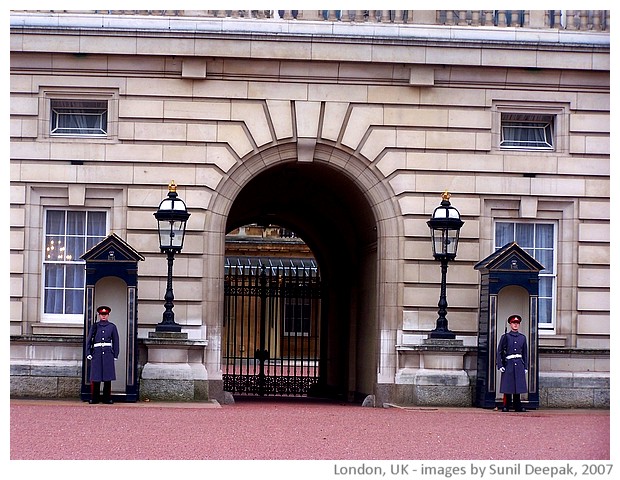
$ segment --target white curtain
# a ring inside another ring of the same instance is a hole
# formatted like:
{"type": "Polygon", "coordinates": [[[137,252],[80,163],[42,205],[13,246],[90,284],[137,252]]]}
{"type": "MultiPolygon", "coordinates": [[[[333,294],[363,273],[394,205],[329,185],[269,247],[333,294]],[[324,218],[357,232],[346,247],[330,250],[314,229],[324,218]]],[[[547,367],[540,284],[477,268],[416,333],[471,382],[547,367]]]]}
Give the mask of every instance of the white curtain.
{"type": "Polygon", "coordinates": [[[520,114],[502,114],[502,146],[509,147],[552,148],[552,139],[550,138],[551,118],[545,115],[529,115],[525,116],[520,114]]]}
{"type": "Polygon", "coordinates": [[[52,100],[52,133],[61,134],[105,134],[107,127],[107,102],[103,101],[86,101],[52,100]]]}

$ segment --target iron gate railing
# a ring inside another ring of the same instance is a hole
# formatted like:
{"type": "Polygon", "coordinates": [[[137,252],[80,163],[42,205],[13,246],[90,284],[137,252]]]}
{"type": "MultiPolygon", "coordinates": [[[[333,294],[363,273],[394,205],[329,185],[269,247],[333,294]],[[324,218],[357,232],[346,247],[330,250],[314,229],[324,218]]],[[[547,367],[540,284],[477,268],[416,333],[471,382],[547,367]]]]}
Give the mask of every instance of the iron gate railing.
{"type": "Polygon", "coordinates": [[[313,261],[288,259],[284,263],[281,259],[247,258],[227,259],[225,278],[225,305],[223,329],[223,374],[224,390],[235,394],[258,395],[281,395],[285,396],[308,395],[313,385],[319,382],[321,295],[321,284],[318,270],[313,261]]]}

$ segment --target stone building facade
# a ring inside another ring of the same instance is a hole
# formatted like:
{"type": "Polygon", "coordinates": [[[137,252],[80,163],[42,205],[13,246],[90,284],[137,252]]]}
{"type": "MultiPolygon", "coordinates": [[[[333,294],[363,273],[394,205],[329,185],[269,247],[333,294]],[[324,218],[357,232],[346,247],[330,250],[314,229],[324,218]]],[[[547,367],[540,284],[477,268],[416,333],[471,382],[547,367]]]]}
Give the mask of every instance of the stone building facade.
{"type": "Polygon", "coordinates": [[[610,37],[607,11],[442,11],[283,12],[279,15],[202,11],[128,11],[38,12],[14,11],[11,15],[10,152],[11,250],[11,394],[15,396],[77,396],[81,374],[84,313],[80,307],[79,260],[66,253],[75,237],[89,246],[113,232],[145,257],[139,266],[138,334],[142,363],[148,362],[147,337],[161,318],[166,272],[153,215],[173,178],[191,214],[183,251],[175,259],[175,313],[189,341],[197,342],[189,363],[211,398],[222,399],[221,339],[226,234],[242,225],[272,223],[295,231],[312,250],[327,286],[322,377],[327,390],[349,399],[372,398],[375,403],[468,405],[474,398],[480,303],[480,275],[473,267],[507,242],[515,241],[545,265],[537,305],[540,406],[609,407],[610,339],[610,37]],[[449,325],[461,344],[429,351],[425,341],[436,322],[440,272],[432,256],[427,221],[446,189],[464,221],[459,249],[448,275],[449,325]],[[66,251],[52,259],[48,250],[63,240],[66,251]]]}

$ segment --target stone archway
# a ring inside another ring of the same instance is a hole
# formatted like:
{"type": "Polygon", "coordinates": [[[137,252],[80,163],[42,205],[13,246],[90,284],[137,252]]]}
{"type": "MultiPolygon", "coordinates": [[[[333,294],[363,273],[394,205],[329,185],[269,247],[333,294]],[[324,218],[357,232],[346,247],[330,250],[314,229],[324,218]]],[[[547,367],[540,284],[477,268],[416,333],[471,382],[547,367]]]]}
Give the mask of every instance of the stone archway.
{"type": "MultiPolygon", "coordinates": [[[[344,396],[351,400],[376,393],[378,383],[393,383],[395,371],[395,342],[401,305],[399,305],[401,283],[399,270],[401,226],[395,200],[377,170],[373,170],[366,162],[335,148],[320,144],[313,150],[312,161],[299,161],[294,143],[270,148],[250,158],[232,170],[214,194],[207,219],[207,242],[218,246],[216,256],[210,256],[207,267],[209,277],[207,299],[223,298],[224,236],[233,228],[252,222],[275,223],[299,233],[315,254],[328,289],[324,321],[323,384],[326,394],[344,396]]],[[[207,335],[215,336],[213,344],[219,344],[221,329],[215,320],[222,318],[222,306],[209,301],[207,335]]],[[[219,364],[219,351],[211,349],[209,374],[212,379],[219,364]]]]}

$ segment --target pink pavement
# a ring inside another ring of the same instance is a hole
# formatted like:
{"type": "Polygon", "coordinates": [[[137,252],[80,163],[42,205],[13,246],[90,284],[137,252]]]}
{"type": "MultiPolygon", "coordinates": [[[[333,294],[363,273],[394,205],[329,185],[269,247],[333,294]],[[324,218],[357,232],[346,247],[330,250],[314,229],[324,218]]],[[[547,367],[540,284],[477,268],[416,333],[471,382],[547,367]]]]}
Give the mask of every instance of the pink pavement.
{"type": "Polygon", "coordinates": [[[610,410],[566,410],[542,409],[519,413],[471,408],[368,408],[357,405],[297,399],[240,400],[230,406],[211,403],[170,403],[140,402],[132,404],[92,405],[80,401],[16,400],[10,401],[10,460],[374,460],[610,460],[610,410]]]}

